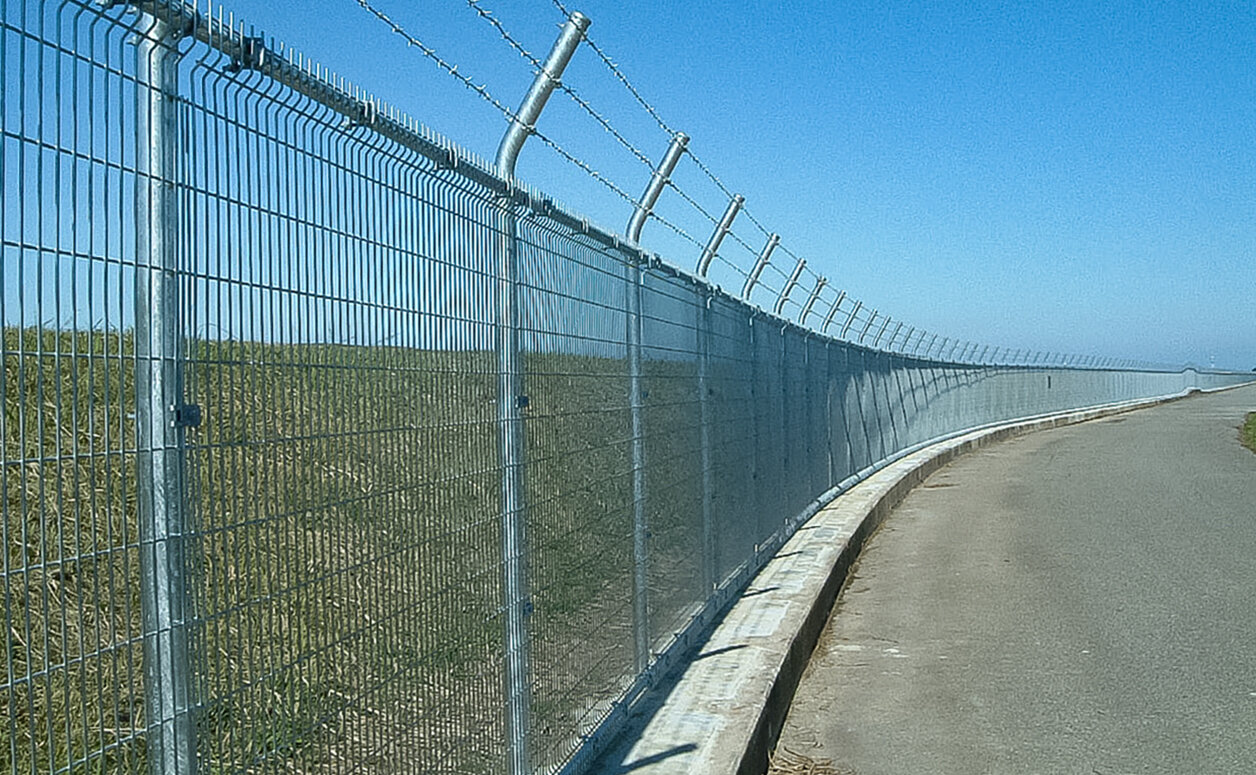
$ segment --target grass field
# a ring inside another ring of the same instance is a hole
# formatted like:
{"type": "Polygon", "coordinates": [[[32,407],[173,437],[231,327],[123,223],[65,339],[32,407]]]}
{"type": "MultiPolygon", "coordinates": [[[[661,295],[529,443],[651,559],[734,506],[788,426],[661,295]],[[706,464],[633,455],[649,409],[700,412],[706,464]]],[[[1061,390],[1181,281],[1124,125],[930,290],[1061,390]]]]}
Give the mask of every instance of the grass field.
{"type": "Polygon", "coordinates": [[[1240,427],[1240,438],[1243,444],[1249,449],[1256,453],[1256,413],[1249,413],[1246,418],[1244,425],[1240,427]]]}
{"type": "MultiPolygon", "coordinates": [[[[336,346],[192,342],[188,352],[187,395],[204,413],[203,425],[189,431],[186,470],[192,534],[187,549],[200,762],[205,772],[327,772],[357,765],[365,771],[391,771],[399,759],[425,762],[445,772],[497,772],[503,767],[501,546],[493,354],[336,346]]],[[[134,347],[130,335],[4,330],[4,604],[9,647],[0,705],[12,731],[10,745],[0,749],[0,768],[18,771],[140,772],[145,766],[134,399],[134,347]]],[[[632,675],[632,527],[630,418],[622,360],[533,354],[527,358],[528,519],[535,746],[542,760],[558,760],[632,675]]],[[[647,449],[652,556],[650,586],[654,635],[664,636],[705,592],[701,586],[693,364],[648,363],[649,400],[647,449]]]]}

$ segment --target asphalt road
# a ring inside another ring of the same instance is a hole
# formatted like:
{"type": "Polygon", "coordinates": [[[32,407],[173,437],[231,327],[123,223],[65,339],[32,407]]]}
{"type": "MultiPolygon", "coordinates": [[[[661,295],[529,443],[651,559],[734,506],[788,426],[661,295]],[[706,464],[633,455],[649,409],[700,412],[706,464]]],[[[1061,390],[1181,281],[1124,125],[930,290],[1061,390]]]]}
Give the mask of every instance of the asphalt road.
{"type": "Polygon", "coordinates": [[[868,545],[825,630],[791,707],[779,745],[861,775],[929,773],[1256,773],[1256,455],[1239,445],[1237,429],[1247,412],[1256,410],[1256,386],[1188,399],[1094,422],[1026,435],[967,455],[937,472],[903,501],[868,545]]]}

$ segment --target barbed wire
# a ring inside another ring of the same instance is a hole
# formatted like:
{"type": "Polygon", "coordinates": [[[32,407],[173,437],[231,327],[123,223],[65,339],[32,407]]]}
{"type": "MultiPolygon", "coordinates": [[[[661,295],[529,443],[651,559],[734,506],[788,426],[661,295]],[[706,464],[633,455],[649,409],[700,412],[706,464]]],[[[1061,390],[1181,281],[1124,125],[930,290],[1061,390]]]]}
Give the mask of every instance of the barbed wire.
{"type": "MultiPolygon", "coordinates": [[[[657,123],[661,129],[671,137],[675,137],[679,133],[667,123],[652,104],[645,99],[617,65],[587,34],[584,39],[586,44],[592,49],[641,106],[657,123]]],[[[702,173],[707,176],[727,198],[732,199],[734,194],[724,183],[691,149],[687,149],[686,153],[702,173]]],[[[551,0],[557,9],[566,17],[570,19],[571,13],[560,0],[551,0]]],[[[769,232],[753,215],[746,213],[747,218],[767,237],[769,232]]],[[[707,214],[714,222],[718,221],[707,214]]]]}
{"type": "MultiPolygon", "coordinates": [[[[560,79],[551,79],[556,87],[565,93],[640,162],[652,170],[654,165],[651,159],[613,127],[609,121],[591,106],[589,102],[580,95],[571,87],[560,79]]],[[[543,63],[520,43],[488,9],[483,6],[480,0],[464,0],[475,13],[494,27],[502,38],[539,72],[545,73],[543,63]]]]}
{"type": "Polygon", "coordinates": [[[379,20],[390,27],[391,31],[404,39],[408,46],[415,47],[450,75],[491,104],[511,121],[516,119],[515,113],[490,94],[484,85],[476,84],[472,78],[458,71],[458,66],[448,63],[433,49],[417,38],[411,35],[400,25],[383,12],[374,7],[368,0],[357,0],[359,6],[373,15],[379,20]]]}
{"type": "MultiPolygon", "coordinates": [[[[449,64],[433,49],[409,33],[400,25],[383,12],[374,7],[369,0],[357,0],[358,4],[388,26],[396,34],[403,38],[409,45],[418,49],[441,68],[491,104],[511,122],[518,120],[517,115],[489,93],[486,86],[475,83],[473,79],[458,71],[458,66],[449,64]]],[[[533,127],[530,133],[544,144],[556,152],[560,157],[579,168],[630,204],[635,205],[637,201],[607,177],[594,169],[587,163],[572,154],[560,145],[533,127]]]]}
{"type": "MultiPolygon", "coordinates": [[[[510,122],[518,120],[516,113],[491,94],[486,85],[476,83],[474,79],[440,56],[434,49],[406,31],[402,26],[367,0],[357,0],[358,4],[456,80],[490,104],[510,122]]],[[[560,79],[555,79],[555,86],[563,91],[641,163],[653,170],[653,161],[626,138],[586,100],[560,79]]],[[[533,127],[530,133],[566,161],[580,169],[629,204],[635,207],[638,202],[613,181],[533,127]]],[[[674,138],[677,134],[623,73],[617,64],[588,36],[583,36],[585,42],[665,133],[674,138]]],[[[494,27],[504,40],[538,71],[544,72],[543,64],[523,46],[479,0],[465,0],[470,8],[494,27]]],[[[700,171],[729,199],[736,195],[690,148],[686,152],[700,171]]],[[[720,220],[681,187],[669,180],[668,184],[688,204],[714,225],[720,220]]],[[[649,216],[694,246],[702,248],[703,244],[679,226],[654,211],[649,216]]],[[[851,335],[860,323],[867,325],[876,313],[860,303],[851,322],[851,335]]],[[[905,353],[913,338],[917,341],[913,352],[918,351],[926,336],[938,336],[917,328],[897,346],[905,353]]],[[[1079,356],[1032,352],[1018,355],[1014,360],[1029,363],[1029,356],[1059,358],[1067,366],[1079,356]]],[[[742,215],[765,236],[770,236],[768,229],[747,210],[743,208],[742,215]]],[[[785,281],[790,277],[783,268],[769,262],[764,268],[785,281]]],[[[717,259],[741,276],[748,274],[732,261],[717,255],[717,259]]],[[[734,240],[753,255],[757,251],[738,234],[729,232],[734,240]]],[[[781,291],[762,279],[756,286],[779,297],[781,291]]],[[[551,0],[567,19],[572,15],[560,0],[551,0]]],[[[807,267],[803,270],[813,282],[823,277],[807,267]]],[[[798,261],[798,257],[784,245],[781,251],[798,261]]],[[[960,352],[961,359],[972,343],[967,340],[960,352]]],[[[979,358],[974,349],[968,360],[979,358]]],[[[792,298],[786,304],[805,303],[792,298]]],[[[855,303],[848,295],[841,301],[855,303]]],[[[840,302],[835,312],[844,312],[840,302]]],[[[1000,347],[994,350],[995,354],[1007,348],[1000,347]]],[[[1012,354],[1009,349],[1004,358],[1012,354]]]]}
{"type": "MultiPolygon", "coordinates": [[[[584,41],[599,57],[636,100],[658,124],[661,129],[671,137],[675,137],[677,132],[666,123],[656,109],[646,100],[621,71],[616,63],[612,61],[594,41],[586,35],[584,41]]],[[[570,18],[571,13],[560,0],[551,0],[565,18],[570,18]]]]}
{"type": "Polygon", "coordinates": [[[656,212],[650,212],[649,217],[659,222],[663,225],[700,249],[704,247],[704,245],[683,229],[660,215],[656,212]]]}
{"type": "Polygon", "coordinates": [[[701,214],[713,225],[718,225],[719,219],[707,210],[701,205],[679,186],[673,180],[669,179],[666,183],[667,186],[677,192],[679,196],[701,214]]]}

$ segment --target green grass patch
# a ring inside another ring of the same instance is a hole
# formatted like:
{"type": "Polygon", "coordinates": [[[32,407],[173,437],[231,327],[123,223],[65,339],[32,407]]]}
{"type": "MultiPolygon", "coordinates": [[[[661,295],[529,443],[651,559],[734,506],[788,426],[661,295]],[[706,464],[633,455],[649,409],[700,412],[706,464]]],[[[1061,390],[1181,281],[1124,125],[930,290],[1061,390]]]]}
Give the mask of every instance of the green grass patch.
{"type": "MultiPolygon", "coordinates": [[[[186,491],[192,514],[187,550],[200,762],[203,771],[391,772],[398,760],[423,762],[442,772],[498,772],[504,770],[500,485],[497,449],[495,356],[491,353],[195,341],[188,344],[186,397],[204,411],[202,426],[188,431],[186,491]]],[[[142,772],[146,769],[134,384],[135,346],[130,333],[68,333],[9,328],[3,330],[3,588],[7,649],[0,707],[16,737],[0,750],[0,769],[15,772],[142,772]]],[[[534,354],[526,356],[529,581],[535,609],[530,619],[536,752],[558,756],[632,674],[632,460],[625,362],[616,359],[534,354]]],[[[663,634],[696,596],[694,487],[698,481],[691,404],[695,399],[692,364],[647,362],[647,440],[653,629],[663,634]]]]}
{"type": "Polygon", "coordinates": [[[1256,452],[1256,412],[1247,414],[1245,422],[1240,429],[1240,439],[1243,445],[1254,452],[1256,452]]]}

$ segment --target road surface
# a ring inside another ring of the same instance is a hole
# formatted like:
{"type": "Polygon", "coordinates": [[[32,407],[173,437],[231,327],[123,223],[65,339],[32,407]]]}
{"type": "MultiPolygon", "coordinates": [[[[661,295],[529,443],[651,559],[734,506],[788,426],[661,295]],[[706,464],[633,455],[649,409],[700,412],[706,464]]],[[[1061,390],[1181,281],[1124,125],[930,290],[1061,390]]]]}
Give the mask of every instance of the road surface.
{"type": "Polygon", "coordinates": [[[1256,411],[1256,386],[1183,400],[1094,422],[1030,434],[966,455],[939,471],[904,500],[869,544],[831,617],[795,697],[779,745],[861,775],[929,773],[1256,773],[1256,455],[1239,445],[1238,428],[1247,412],[1256,411]]]}

